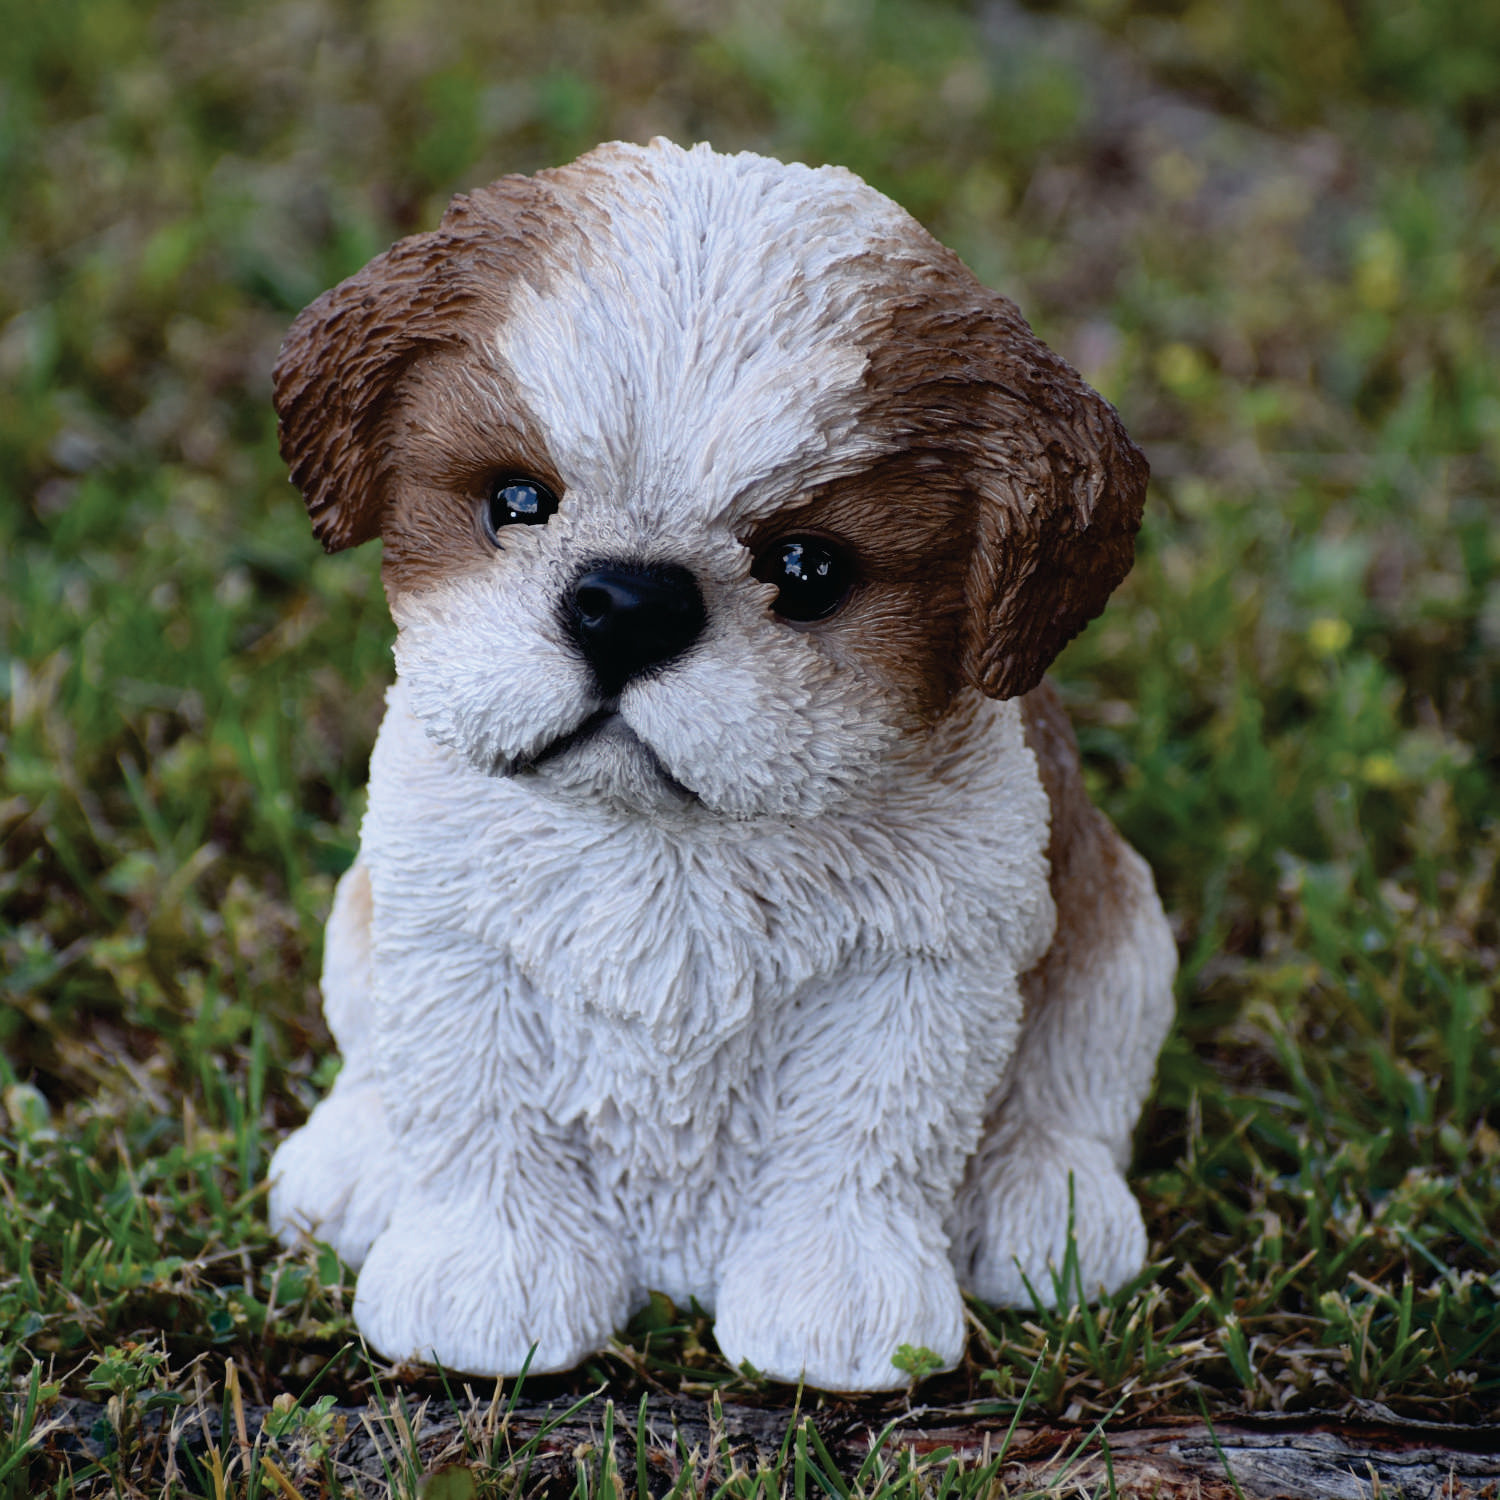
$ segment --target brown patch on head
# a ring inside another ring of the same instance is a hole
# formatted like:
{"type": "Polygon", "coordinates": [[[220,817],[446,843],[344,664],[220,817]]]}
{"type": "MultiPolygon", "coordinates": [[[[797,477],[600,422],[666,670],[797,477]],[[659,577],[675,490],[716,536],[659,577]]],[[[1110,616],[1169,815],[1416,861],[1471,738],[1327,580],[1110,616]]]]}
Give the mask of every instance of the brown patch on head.
{"type": "Polygon", "coordinates": [[[883,458],[864,471],[823,486],[792,507],[762,519],[744,539],[753,555],[780,538],[811,533],[843,545],[853,558],[856,579],[845,604],[829,619],[810,624],[834,659],[858,661],[888,677],[923,723],[942,715],[962,681],[960,657],[971,518],[960,487],[952,483],[952,466],[941,452],[913,446],[883,458]]]}
{"type": "Polygon", "coordinates": [[[482,513],[498,479],[523,477],[541,481],[561,497],[563,486],[541,433],[506,373],[491,360],[467,351],[440,352],[412,367],[403,380],[387,419],[389,496],[381,529],[384,545],[382,573],[389,596],[395,597],[488,565],[496,548],[482,528],[482,513]]]}
{"type": "MultiPolygon", "coordinates": [[[[1144,457],[1130,441],[1112,407],[1037,339],[1012,302],[982,287],[957,257],[913,226],[924,245],[918,265],[892,287],[887,314],[869,350],[867,422],[877,424],[894,444],[929,456],[933,488],[950,493],[969,519],[961,553],[934,553],[923,567],[934,575],[961,567],[967,615],[958,652],[961,675],[992,698],[1011,698],[1034,688],[1055,656],[1099,611],[1131,565],[1148,472],[1144,457]]],[[[887,507],[888,525],[901,520],[887,507]]]]}
{"type": "Polygon", "coordinates": [[[1147,467],[1110,406],[1037,339],[1012,303],[981,286],[960,260],[913,223],[907,241],[872,248],[870,263],[881,268],[862,342],[869,358],[860,427],[888,452],[863,473],[833,481],[786,511],[760,520],[745,540],[753,553],[780,537],[809,532],[844,542],[856,557],[858,583],[839,613],[813,626],[830,651],[873,664],[900,686],[925,721],[943,713],[966,681],[991,697],[1008,698],[1033,689],[1060,648],[1096,614],[1130,566],[1144,495],[1147,467]]]}
{"type": "MultiPolygon", "coordinates": [[[[502,318],[507,287],[523,268],[537,264],[539,247],[558,229],[547,182],[509,176],[484,189],[454,198],[437,231],[406,238],[303,310],[286,336],[273,377],[281,453],[305,498],[316,535],[329,551],[359,544],[383,532],[399,554],[406,542],[413,557],[431,557],[430,546],[451,523],[432,514],[433,497],[413,496],[413,514],[388,525],[393,471],[450,414],[461,425],[475,421],[475,386],[422,403],[420,392],[431,384],[406,378],[420,360],[469,352],[502,318]],[[413,399],[397,401],[409,382],[413,399]]],[[[518,405],[506,408],[517,430],[489,446],[498,464],[513,460],[505,442],[514,436],[515,460],[526,460],[539,448],[518,405]]],[[[476,368],[489,369],[494,362],[484,356],[476,368]]]]}

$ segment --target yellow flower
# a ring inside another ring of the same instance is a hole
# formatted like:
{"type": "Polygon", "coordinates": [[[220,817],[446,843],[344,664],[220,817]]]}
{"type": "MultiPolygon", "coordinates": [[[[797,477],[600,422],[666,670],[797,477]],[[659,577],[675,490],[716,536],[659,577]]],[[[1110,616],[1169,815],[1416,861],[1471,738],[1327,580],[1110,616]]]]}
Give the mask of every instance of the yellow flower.
{"type": "Polygon", "coordinates": [[[1156,374],[1169,389],[1180,392],[1195,386],[1206,371],[1205,362],[1197,350],[1182,342],[1174,342],[1163,347],[1158,353],[1155,360],[1156,374]]]}
{"type": "Polygon", "coordinates": [[[1307,638],[1314,651],[1322,655],[1336,655],[1348,646],[1352,638],[1352,628],[1345,619],[1324,616],[1313,620],[1308,628],[1307,638]]]}

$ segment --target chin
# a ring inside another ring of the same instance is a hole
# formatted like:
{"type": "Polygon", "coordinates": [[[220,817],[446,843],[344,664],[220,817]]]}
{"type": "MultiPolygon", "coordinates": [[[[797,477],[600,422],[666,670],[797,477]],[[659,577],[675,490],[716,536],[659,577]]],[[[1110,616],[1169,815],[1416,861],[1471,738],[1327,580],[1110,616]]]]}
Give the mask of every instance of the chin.
{"type": "Polygon", "coordinates": [[[775,1377],[847,1391],[904,1385],[891,1356],[906,1343],[956,1363],[964,1347],[963,1293],[1027,1306],[1071,1250],[1090,1294],[1120,1287],[1145,1261],[1145,1228],[1126,1180],[1130,1141],[1171,1015],[1175,952],[1149,870],[1087,799],[1070,728],[1044,673],[1129,571],[1148,470],[1112,408],[903,210],[848,172],[654,143],[603,145],[571,164],[457,197],[437,229],[402,241],[300,314],[275,372],[282,451],[327,549],[382,538],[384,587],[397,625],[396,674],[375,752],[359,857],[340,883],[326,933],[322,998],[344,1065],[331,1092],[273,1159],[269,1212],[282,1239],[317,1236],[359,1268],[355,1320],[379,1352],[483,1375],[566,1368],[600,1349],[654,1289],[711,1309],[724,1356],[775,1377]]]}

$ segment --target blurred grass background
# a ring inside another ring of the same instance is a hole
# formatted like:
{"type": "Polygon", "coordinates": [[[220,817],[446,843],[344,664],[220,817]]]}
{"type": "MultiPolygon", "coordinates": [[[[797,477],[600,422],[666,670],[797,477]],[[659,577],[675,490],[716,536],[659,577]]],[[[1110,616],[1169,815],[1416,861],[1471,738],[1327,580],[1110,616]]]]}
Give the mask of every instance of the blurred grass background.
{"type": "MultiPolygon", "coordinates": [[[[1156,473],[1137,567],[1109,609],[1058,665],[1098,797],[1154,866],[1182,946],[1181,1015],[1138,1146],[1156,1269],[1099,1315],[977,1314],[970,1365],[923,1393],[1013,1401],[1040,1365],[1034,1396],[1056,1415],[1196,1410],[1329,1408],[1356,1397],[1465,1422],[1500,1411],[1500,1031],[1496,993],[1500,588],[1500,6],[1452,0],[722,0],[447,1],[8,0],[0,14],[0,695],[0,1081],[4,1085],[0,1375],[23,1382],[41,1360],[49,1393],[177,1390],[199,1355],[231,1356],[261,1399],[302,1386],[331,1356],[338,1389],[358,1390],[343,1271],[329,1257],[270,1246],[258,1184],[268,1150],[331,1077],[314,982],[330,885],[354,853],[367,757],[391,660],[374,548],[324,559],[276,457],[268,378],[281,333],[301,305],[402,234],[434,224],[453,190],[567,159],[601,139],[669,137],[851,167],[914,211],[1117,403],[1156,473]]],[[[765,1394],[717,1362],[704,1319],[658,1304],[579,1381],[765,1394]]]]}

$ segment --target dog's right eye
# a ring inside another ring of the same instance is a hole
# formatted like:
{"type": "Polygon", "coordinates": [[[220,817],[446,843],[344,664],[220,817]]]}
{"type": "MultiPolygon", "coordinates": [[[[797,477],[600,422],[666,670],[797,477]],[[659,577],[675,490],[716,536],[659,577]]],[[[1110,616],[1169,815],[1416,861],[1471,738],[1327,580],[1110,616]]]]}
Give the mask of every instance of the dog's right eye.
{"type": "Polygon", "coordinates": [[[514,524],[543,525],[558,508],[559,498],[545,485],[530,478],[503,477],[496,481],[484,509],[484,525],[491,542],[498,542],[498,532],[503,527],[514,524]]]}

